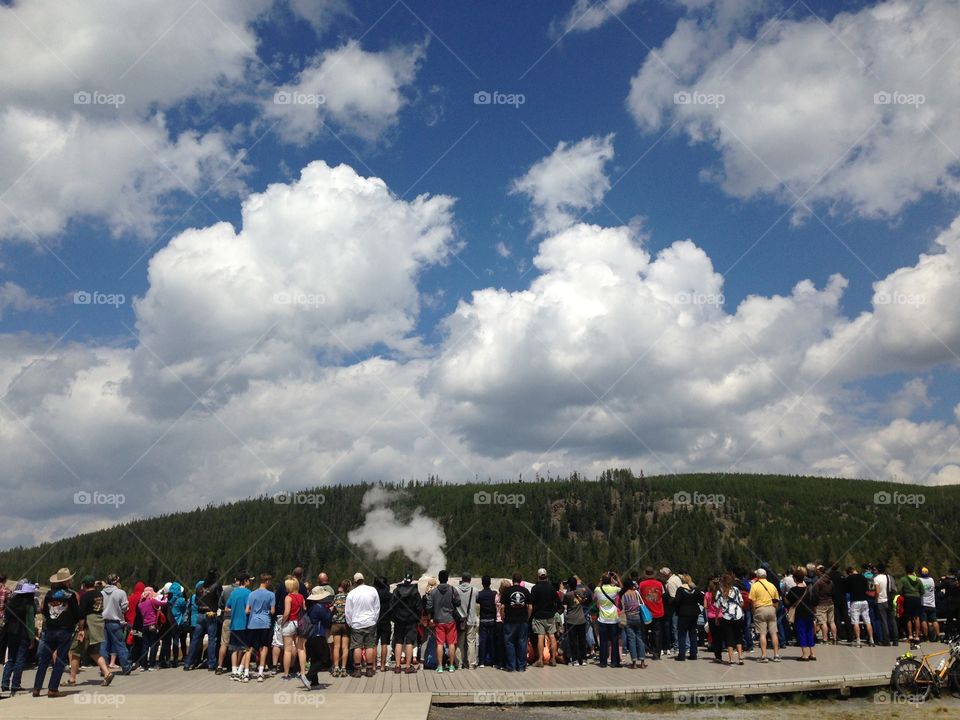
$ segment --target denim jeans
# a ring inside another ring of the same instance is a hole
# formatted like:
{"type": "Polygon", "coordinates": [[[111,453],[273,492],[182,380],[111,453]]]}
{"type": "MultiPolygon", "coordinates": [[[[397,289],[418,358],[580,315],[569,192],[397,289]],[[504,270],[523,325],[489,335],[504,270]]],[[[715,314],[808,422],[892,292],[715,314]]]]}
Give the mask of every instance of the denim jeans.
{"type": "Polygon", "coordinates": [[[642,622],[628,622],[625,630],[626,648],[630,655],[632,661],[637,662],[644,662],[646,651],[643,637],[645,632],[644,625],[642,622]]]}
{"type": "Polygon", "coordinates": [[[752,650],[754,646],[753,629],[753,612],[744,610],[744,620],[743,632],[743,649],[748,652],[752,650]]]}
{"type": "Polygon", "coordinates": [[[495,623],[488,623],[479,625],[478,648],[478,664],[486,666],[494,666],[495,650],[494,635],[495,627],[495,623]]]}
{"type": "Polygon", "coordinates": [[[51,676],[49,690],[55,691],[59,689],[60,681],[69,661],[68,655],[73,635],[73,628],[54,627],[45,629],[42,634],[38,654],[38,665],[34,682],[34,689],[40,690],[44,683],[47,670],[52,664],[51,676]],[[56,661],[52,661],[54,652],[56,652],[56,661]]]}
{"type": "Polygon", "coordinates": [[[620,653],[619,624],[615,622],[613,623],[607,623],[599,622],[600,667],[606,667],[608,660],[608,653],[610,656],[610,664],[615,667],[619,667],[621,663],[620,653]]]}
{"type": "Polygon", "coordinates": [[[117,662],[124,672],[128,672],[131,667],[131,663],[125,642],[122,624],[118,621],[112,620],[104,620],[104,637],[100,647],[100,654],[108,662],[111,655],[115,654],[117,658],[117,662]]]}
{"type": "Polygon", "coordinates": [[[189,650],[189,657],[185,665],[185,669],[194,665],[198,662],[203,643],[203,638],[206,634],[208,644],[207,651],[208,668],[215,668],[217,661],[216,656],[217,621],[216,617],[208,617],[202,614],[198,619],[198,624],[194,627],[189,650]]]}
{"type": "Polygon", "coordinates": [[[0,681],[0,686],[7,689],[21,688],[22,674],[27,658],[30,646],[30,642],[28,638],[24,637],[19,639],[13,638],[8,646],[8,659],[3,668],[2,681],[0,681]]]}
{"type": "Polygon", "coordinates": [[[885,631],[885,623],[878,622],[878,607],[875,599],[868,598],[868,608],[870,621],[874,632],[874,638],[877,643],[884,643],[887,639],[885,631]]]}
{"type": "Polygon", "coordinates": [[[528,623],[504,623],[506,666],[508,670],[525,670],[527,663],[527,649],[528,623]]]}
{"type": "Polygon", "coordinates": [[[689,647],[689,657],[694,660],[697,656],[698,649],[697,626],[697,616],[691,617],[678,617],[678,633],[677,637],[678,649],[678,658],[685,658],[689,647]]]}

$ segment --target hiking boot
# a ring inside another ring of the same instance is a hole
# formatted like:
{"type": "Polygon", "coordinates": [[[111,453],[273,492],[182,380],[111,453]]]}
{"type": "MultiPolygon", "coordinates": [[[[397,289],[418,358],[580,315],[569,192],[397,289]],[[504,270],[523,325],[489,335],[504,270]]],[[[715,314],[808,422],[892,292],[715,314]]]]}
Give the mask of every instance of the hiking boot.
{"type": "Polygon", "coordinates": [[[365,672],[365,676],[369,678],[375,677],[374,676],[375,672],[373,668],[371,667],[367,667],[365,672]]]}
{"type": "Polygon", "coordinates": [[[534,664],[533,662],[533,667],[541,668],[544,667],[544,663],[543,663],[542,659],[538,659],[534,664]]]}
{"type": "Polygon", "coordinates": [[[359,668],[358,668],[353,671],[351,677],[356,678],[360,678],[363,676],[359,668]]]}

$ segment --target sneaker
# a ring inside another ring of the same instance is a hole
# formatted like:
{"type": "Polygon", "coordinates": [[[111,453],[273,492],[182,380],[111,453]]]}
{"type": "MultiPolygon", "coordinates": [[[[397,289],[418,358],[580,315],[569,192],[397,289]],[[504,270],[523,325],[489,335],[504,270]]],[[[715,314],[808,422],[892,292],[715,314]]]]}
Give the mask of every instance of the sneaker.
{"type": "Polygon", "coordinates": [[[240,682],[243,683],[248,683],[250,679],[248,675],[244,675],[240,677],[240,682]]]}
{"type": "Polygon", "coordinates": [[[216,667],[215,670],[215,674],[219,676],[228,672],[228,669],[223,667],[216,667]]]}
{"type": "Polygon", "coordinates": [[[311,684],[303,674],[302,674],[297,677],[306,690],[311,690],[311,684]]]}
{"type": "Polygon", "coordinates": [[[438,673],[442,673],[444,670],[443,666],[442,664],[437,666],[437,671],[438,673]]]}
{"type": "Polygon", "coordinates": [[[450,665],[448,668],[448,672],[453,673],[455,670],[456,669],[454,665],[450,665]]]}
{"type": "Polygon", "coordinates": [[[231,673],[231,675],[230,679],[233,681],[240,681],[241,677],[240,674],[236,673],[231,673]]]}
{"type": "Polygon", "coordinates": [[[769,661],[769,659],[765,656],[758,659],[758,662],[763,663],[768,663],[769,661]]]}
{"type": "Polygon", "coordinates": [[[265,678],[263,674],[261,673],[260,672],[257,676],[257,682],[261,683],[264,682],[265,678]]]}
{"type": "Polygon", "coordinates": [[[777,663],[781,662],[781,658],[779,655],[775,655],[773,659],[773,662],[777,663]]]}

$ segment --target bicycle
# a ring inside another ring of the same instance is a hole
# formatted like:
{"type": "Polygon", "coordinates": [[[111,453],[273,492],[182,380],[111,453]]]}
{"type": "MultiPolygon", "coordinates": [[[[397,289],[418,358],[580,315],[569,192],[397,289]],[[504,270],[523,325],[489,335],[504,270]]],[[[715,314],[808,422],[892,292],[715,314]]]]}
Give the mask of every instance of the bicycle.
{"type": "Polygon", "coordinates": [[[931,653],[925,653],[918,659],[910,650],[899,657],[892,672],[891,685],[895,692],[913,701],[922,702],[928,699],[933,691],[939,696],[942,687],[948,686],[954,693],[960,693],[960,636],[953,636],[947,649],[931,653]],[[936,658],[942,658],[937,663],[936,658]]]}

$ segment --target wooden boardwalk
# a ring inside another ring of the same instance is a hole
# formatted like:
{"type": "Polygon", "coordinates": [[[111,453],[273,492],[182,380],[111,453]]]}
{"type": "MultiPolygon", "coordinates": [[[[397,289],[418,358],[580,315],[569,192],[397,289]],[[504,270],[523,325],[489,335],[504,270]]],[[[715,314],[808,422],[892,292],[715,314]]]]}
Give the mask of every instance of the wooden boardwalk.
{"type": "MultiPolygon", "coordinates": [[[[788,647],[782,663],[761,664],[748,655],[743,666],[717,666],[702,652],[698,661],[676,662],[671,658],[649,663],[645,670],[563,666],[527,669],[525,673],[508,673],[489,668],[445,673],[422,671],[414,675],[379,673],[372,678],[337,678],[321,675],[321,687],[307,692],[299,683],[273,677],[262,683],[240,684],[206,671],[166,670],[117,678],[109,688],[100,688],[93,669],[84,670],[78,688],[65,688],[72,696],[61,699],[35,699],[26,694],[0,702],[0,715],[13,718],[95,717],[198,717],[216,707],[218,711],[234,707],[240,712],[255,711],[257,718],[281,717],[294,706],[313,707],[332,714],[343,708],[350,720],[384,717],[408,720],[425,718],[430,704],[519,704],[539,702],[573,702],[606,698],[648,698],[695,704],[714,698],[863,687],[886,687],[896,658],[907,648],[863,648],[820,646],[816,663],[798,662],[799,650],[788,647]]],[[[33,678],[28,670],[23,680],[29,685],[33,678]]]]}

